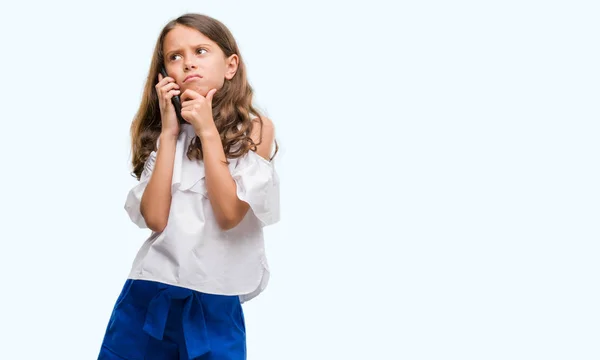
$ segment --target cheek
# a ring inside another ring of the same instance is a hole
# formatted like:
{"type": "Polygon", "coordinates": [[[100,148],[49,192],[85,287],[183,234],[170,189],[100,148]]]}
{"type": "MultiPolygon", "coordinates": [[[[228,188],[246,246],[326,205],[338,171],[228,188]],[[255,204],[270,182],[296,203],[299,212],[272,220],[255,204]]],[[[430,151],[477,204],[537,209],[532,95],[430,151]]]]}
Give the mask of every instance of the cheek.
{"type": "Polygon", "coordinates": [[[214,85],[213,87],[217,89],[221,89],[223,86],[225,80],[223,76],[220,77],[220,78],[216,80],[214,85]]]}
{"type": "Polygon", "coordinates": [[[223,85],[225,77],[225,70],[222,65],[217,63],[213,63],[210,67],[210,71],[207,72],[206,77],[208,81],[212,87],[220,88],[223,85]]]}

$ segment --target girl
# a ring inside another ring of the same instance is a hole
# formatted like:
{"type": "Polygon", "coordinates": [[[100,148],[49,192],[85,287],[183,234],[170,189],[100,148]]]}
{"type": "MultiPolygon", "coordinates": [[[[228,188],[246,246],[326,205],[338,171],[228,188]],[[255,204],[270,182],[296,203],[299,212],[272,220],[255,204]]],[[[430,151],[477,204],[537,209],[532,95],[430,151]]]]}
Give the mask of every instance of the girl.
{"type": "Polygon", "coordinates": [[[213,18],[196,14],[186,14],[168,23],[161,32],[156,45],[141,105],[131,127],[133,172],[140,182],[128,194],[124,207],[135,225],[153,230],[134,260],[131,271],[111,315],[98,359],[203,359],[218,360],[246,358],[245,327],[241,304],[259,295],[267,285],[269,274],[263,239],[263,227],[279,221],[279,185],[270,154],[277,151],[272,123],[252,106],[253,91],[247,80],[245,67],[234,38],[223,24],[213,18]]]}

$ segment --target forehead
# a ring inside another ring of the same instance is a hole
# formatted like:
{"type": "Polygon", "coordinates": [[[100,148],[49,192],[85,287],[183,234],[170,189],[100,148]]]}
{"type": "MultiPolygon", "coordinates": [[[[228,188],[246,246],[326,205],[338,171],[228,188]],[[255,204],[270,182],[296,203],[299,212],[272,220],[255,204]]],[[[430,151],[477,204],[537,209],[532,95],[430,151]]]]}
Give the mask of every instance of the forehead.
{"type": "Polygon", "coordinates": [[[167,52],[172,49],[176,49],[191,46],[195,46],[202,44],[216,45],[215,43],[199,31],[193,28],[188,27],[180,25],[176,25],[176,27],[169,31],[165,37],[164,41],[163,46],[164,51],[167,52]]]}

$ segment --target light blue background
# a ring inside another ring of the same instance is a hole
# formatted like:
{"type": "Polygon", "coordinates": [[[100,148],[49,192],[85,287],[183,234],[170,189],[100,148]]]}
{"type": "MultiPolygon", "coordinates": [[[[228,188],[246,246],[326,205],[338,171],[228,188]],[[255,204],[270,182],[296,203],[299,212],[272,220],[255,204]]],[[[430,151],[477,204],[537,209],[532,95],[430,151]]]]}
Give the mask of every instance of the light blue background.
{"type": "Polygon", "coordinates": [[[599,6],[593,1],[527,1],[298,2],[186,1],[18,2],[0,5],[1,84],[0,195],[1,232],[0,359],[95,359],[111,310],[137,250],[148,234],[131,223],[122,207],[127,193],[136,181],[129,174],[129,125],[139,103],[156,37],[165,22],[187,11],[206,13],[225,22],[239,42],[260,107],[274,120],[281,149],[276,163],[282,180],[282,221],[265,232],[272,276],[268,291],[245,306],[250,360],[365,359],[441,360],[600,359],[599,264],[599,97],[600,93],[599,6]]]}

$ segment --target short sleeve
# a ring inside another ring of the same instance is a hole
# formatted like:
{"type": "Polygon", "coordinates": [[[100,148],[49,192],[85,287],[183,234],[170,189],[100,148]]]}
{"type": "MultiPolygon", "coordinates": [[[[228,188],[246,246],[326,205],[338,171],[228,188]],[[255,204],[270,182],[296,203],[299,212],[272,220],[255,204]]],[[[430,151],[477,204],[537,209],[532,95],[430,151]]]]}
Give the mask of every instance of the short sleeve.
{"type": "Polygon", "coordinates": [[[151,176],[156,160],[156,151],[153,151],[149,156],[144,165],[144,168],[140,177],[139,183],[129,191],[124,207],[132,222],[141,228],[147,228],[147,225],[141,213],[140,204],[141,206],[141,199],[151,176]]]}
{"type": "Polygon", "coordinates": [[[239,199],[249,204],[251,210],[261,223],[262,226],[272,225],[280,220],[280,198],[279,179],[274,167],[273,163],[268,161],[253,151],[249,151],[246,155],[238,159],[237,164],[231,172],[237,187],[237,195],[239,199]]]}

